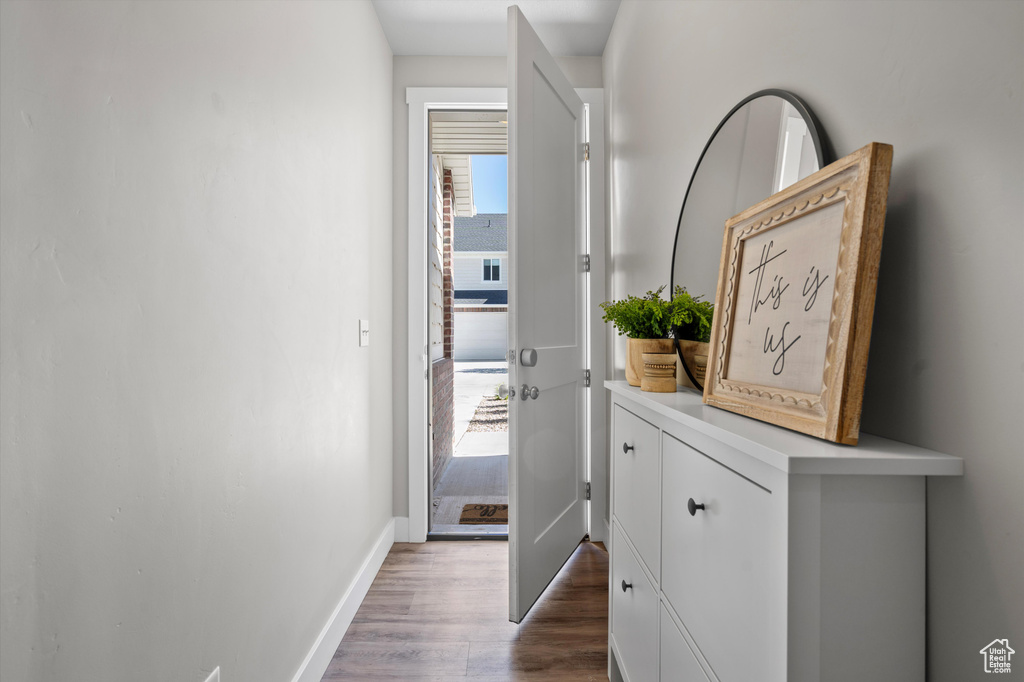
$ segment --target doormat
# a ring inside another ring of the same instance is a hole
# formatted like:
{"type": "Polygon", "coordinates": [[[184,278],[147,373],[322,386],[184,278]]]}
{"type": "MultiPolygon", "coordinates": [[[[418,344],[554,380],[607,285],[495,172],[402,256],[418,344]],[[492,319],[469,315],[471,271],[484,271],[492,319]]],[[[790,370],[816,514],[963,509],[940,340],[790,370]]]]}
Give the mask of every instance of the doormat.
{"type": "Polygon", "coordinates": [[[474,525],[483,524],[508,524],[508,504],[489,504],[472,503],[464,505],[458,524],[470,524],[474,525]]]}

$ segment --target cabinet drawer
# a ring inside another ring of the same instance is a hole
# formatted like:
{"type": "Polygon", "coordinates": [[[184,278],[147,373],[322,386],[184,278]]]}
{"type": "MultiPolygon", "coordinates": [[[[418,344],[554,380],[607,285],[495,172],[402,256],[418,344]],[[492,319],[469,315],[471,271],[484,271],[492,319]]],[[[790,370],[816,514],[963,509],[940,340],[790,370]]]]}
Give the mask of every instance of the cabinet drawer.
{"type": "Polygon", "coordinates": [[[629,538],[655,580],[659,580],[660,556],[660,492],[659,449],[660,433],[659,429],[616,404],[613,411],[613,436],[612,445],[613,477],[613,510],[621,529],[629,538]]]}
{"type": "Polygon", "coordinates": [[[625,679],[632,682],[645,682],[658,679],[658,594],[651,585],[632,552],[623,540],[620,530],[616,524],[613,528],[613,553],[610,589],[612,593],[610,637],[615,646],[621,671],[625,679]],[[628,588],[623,589],[623,582],[628,588]]]}
{"type": "Polygon", "coordinates": [[[686,641],[667,611],[663,604],[661,610],[660,645],[660,682],[710,682],[700,666],[686,641]]]}
{"type": "Polygon", "coordinates": [[[664,571],[661,582],[662,590],[721,682],[763,679],[770,664],[770,628],[785,627],[784,619],[773,621],[770,611],[770,590],[784,590],[786,585],[773,585],[772,547],[785,542],[785,537],[771,537],[778,525],[772,522],[773,507],[770,492],[667,434],[663,440],[664,475],[663,544],[664,571]],[[706,507],[691,515],[688,508],[689,499],[706,507]]]}

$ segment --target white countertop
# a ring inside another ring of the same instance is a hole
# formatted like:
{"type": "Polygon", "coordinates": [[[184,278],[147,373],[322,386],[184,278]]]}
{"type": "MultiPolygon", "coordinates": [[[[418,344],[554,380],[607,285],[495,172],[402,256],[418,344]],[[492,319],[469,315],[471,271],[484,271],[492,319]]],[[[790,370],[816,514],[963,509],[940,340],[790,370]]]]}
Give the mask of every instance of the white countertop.
{"type": "Polygon", "coordinates": [[[785,472],[792,474],[810,474],[963,476],[963,462],[961,458],[861,432],[858,446],[836,444],[704,404],[701,395],[691,390],[683,389],[675,393],[644,392],[624,381],[605,381],[605,387],[612,392],[785,472]]]}

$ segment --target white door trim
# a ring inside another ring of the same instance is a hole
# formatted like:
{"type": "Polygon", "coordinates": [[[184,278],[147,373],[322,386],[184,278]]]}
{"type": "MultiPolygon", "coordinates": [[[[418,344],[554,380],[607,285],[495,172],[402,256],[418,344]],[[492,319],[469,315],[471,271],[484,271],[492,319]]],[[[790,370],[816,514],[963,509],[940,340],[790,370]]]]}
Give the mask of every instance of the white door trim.
{"type": "Polygon", "coordinates": [[[588,116],[588,140],[590,152],[588,171],[588,217],[587,244],[590,257],[589,297],[586,317],[589,330],[588,363],[591,370],[591,385],[587,414],[589,437],[589,462],[588,469],[592,492],[589,508],[589,532],[593,542],[607,541],[608,478],[607,474],[608,454],[607,444],[609,394],[604,388],[608,330],[599,304],[607,300],[605,272],[605,195],[604,88],[577,88],[576,92],[587,106],[588,116]]]}
{"type": "MultiPolygon", "coordinates": [[[[408,133],[408,309],[407,313],[408,407],[408,542],[426,542],[428,519],[427,402],[427,268],[427,136],[428,112],[433,109],[505,109],[507,105],[507,88],[454,88],[410,87],[405,90],[409,108],[408,133]]],[[[604,388],[606,332],[596,305],[605,300],[604,145],[603,88],[576,89],[590,110],[590,251],[591,255],[590,342],[592,381],[590,408],[592,503],[590,507],[590,531],[592,539],[602,541],[607,527],[604,520],[607,494],[605,433],[607,396],[604,388]]]]}
{"type": "Polygon", "coordinates": [[[427,533],[428,475],[427,371],[429,359],[427,333],[427,224],[428,114],[431,109],[505,109],[507,105],[506,88],[431,88],[409,87],[406,92],[406,100],[409,107],[408,134],[409,147],[408,260],[408,457],[409,542],[425,542],[427,533]]]}

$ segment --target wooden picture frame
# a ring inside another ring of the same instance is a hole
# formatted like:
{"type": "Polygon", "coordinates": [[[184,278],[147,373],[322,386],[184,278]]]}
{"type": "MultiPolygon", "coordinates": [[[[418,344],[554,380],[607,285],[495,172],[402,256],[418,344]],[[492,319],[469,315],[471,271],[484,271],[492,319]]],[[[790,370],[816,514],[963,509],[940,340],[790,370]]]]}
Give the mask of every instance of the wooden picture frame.
{"type": "Polygon", "coordinates": [[[704,395],[704,403],[838,443],[857,444],[892,157],[892,146],[874,142],[735,216],[726,223],[704,395]]]}

